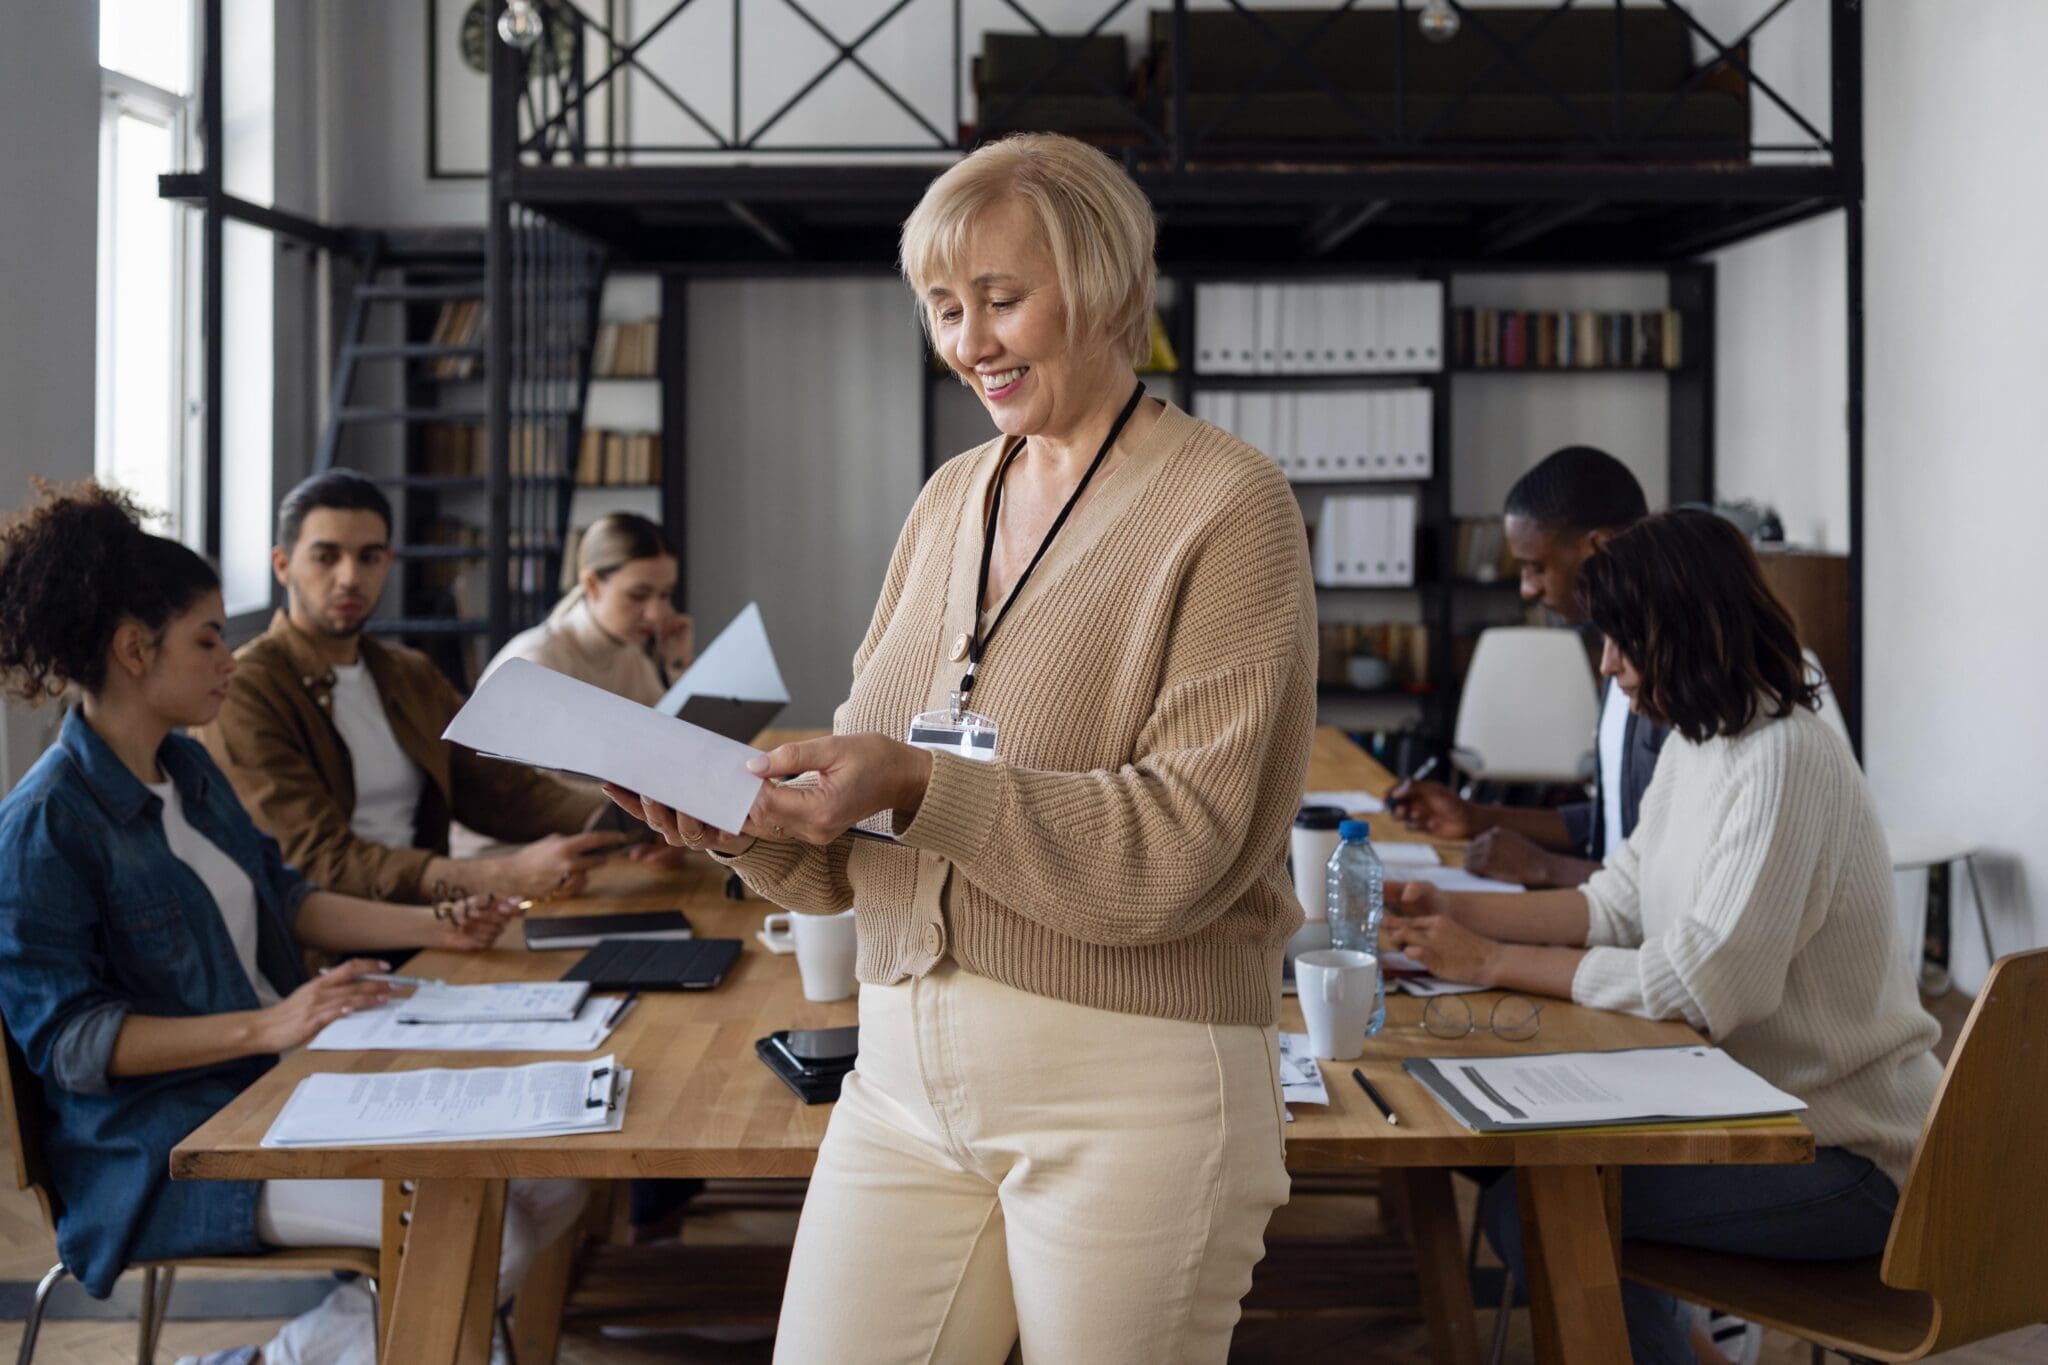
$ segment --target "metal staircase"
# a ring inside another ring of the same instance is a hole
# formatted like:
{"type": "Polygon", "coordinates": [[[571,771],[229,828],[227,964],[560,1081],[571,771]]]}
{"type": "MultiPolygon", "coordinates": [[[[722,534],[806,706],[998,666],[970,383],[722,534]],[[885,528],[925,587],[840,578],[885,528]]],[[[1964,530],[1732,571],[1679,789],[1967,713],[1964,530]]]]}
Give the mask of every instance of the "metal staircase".
{"type": "Polygon", "coordinates": [[[559,577],[577,447],[581,436],[603,259],[596,250],[562,230],[532,223],[513,235],[511,317],[486,317],[483,234],[466,230],[376,234],[350,294],[316,468],[349,467],[375,478],[393,498],[395,570],[370,629],[427,651],[461,689],[471,685],[485,659],[496,611],[517,631],[544,615],[559,577]],[[507,487],[504,517],[492,518],[492,446],[487,438],[489,337],[492,327],[505,328],[512,400],[500,477],[507,487]],[[493,542],[506,546],[507,574],[496,582],[488,570],[493,542]]]}

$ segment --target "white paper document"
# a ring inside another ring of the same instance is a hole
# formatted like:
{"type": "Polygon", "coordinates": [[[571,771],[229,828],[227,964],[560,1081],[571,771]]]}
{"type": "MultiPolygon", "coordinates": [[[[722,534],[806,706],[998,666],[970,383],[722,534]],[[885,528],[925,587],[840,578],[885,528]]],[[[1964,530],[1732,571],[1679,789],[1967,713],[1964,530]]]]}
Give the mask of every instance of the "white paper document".
{"type": "Polygon", "coordinates": [[[1435,1072],[1455,1089],[1457,1096],[1491,1123],[1535,1127],[1737,1118],[1788,1114],[1805,1109],[1803,1101],[1777,1088],[1716,1047],[1692,1046],[1593,1053],[1568,1053],[1435,1061],[1435,1072]]]}
{"type": "Polygon", "coordinates": [[[665,715],[678,717],[738,740],[751,740],[791,700],[771,646],[758,604],[751,603],[712,641],[653,708],[665,715]]]}
{"type": "Polygon", "coordinates": [[[754,748],[522,659],[511,659],[490,674],[448,725],[442,737],[490,756],[606,781],[642,794],[722,830],[737,831],[744,822],[762,780],[745,770],[754,748]]]}
{"type": "Polygon", "coordinates": [[[1429,882],[1446,891],[1491,894],[1519,893],[1525,890],[1521,885],[1477,876],[1458,868],[1412,864],[1405,864],[1389,875],[1395,880],[1429,882]]]}
{"type": "Polygon", "coordinates": [[[439,1025],[481,1023],[545,1022],[565,1023],[575,1020],[589,992],[588,982],[504,982],[473,985],[437,985],[420,987],[408,998],[395,1002],[397,1020],[407,1025],[439,1025]]]}
{"type": "Polygon", "coordinates": [[[1372,845],[1385,866],[1408,868],[1441,866],[1442,859],[1435,847],[1427,843],[1398,841],[1376,841],[1372,845]]]}
{"type": "Polygon", "coordinates": [[[1308,1034],[1282,1032],[1277,1035],[1279,1044],[1279,1072],[1284,1102],[1328,1105],[1329,1099],[1321,1071],[1311,1049],[1308,1034]]]}
{"type": "Polygon", "coordinates": [[[410,1024],[400,1022],[398,1002],[355,1012],[328,1025],[307,1046],[313,1050],[350,1051],[393,1050],[559,1052],[592,1052],[601,1046],[624,1016],[627,997],[596,996],[588,998],[574,1019],[566,1022],[506,1022],[410,1024]]]}
{"type": "MultiPolygon", "coordinates": [[[[1419,998],[1480,992],[1490,988],[1484,986],[1446,981],[1429,974],[1418,976],[1389,977],[1390,986],[1419,998]]],[[[1388,953],[1384,959],[1388,966],[1395,966],[1397,957],[1403,964],[1413,962],[1403,954],[1388,953]]]]}
{"type": "Polygon", "coordinates": [[[321,1073],[301,1080],[262,1141],[264,1147],[348,1146],[528,1138],[618,1130],[624,1118],[624,1077],[611,1054],[591,1061],[545,1062],[513,1067],[420,1070],[373,1074],[321,1073]]]}
{"type": "Polygon", "coordinates": [[[1351,791],[1334,790],[1306,792],[1302,804],[1335,806],[1350,814],[1366,814],[1379,813],[1385,809],[1384,801],[1364,791],[1351,791]]]}

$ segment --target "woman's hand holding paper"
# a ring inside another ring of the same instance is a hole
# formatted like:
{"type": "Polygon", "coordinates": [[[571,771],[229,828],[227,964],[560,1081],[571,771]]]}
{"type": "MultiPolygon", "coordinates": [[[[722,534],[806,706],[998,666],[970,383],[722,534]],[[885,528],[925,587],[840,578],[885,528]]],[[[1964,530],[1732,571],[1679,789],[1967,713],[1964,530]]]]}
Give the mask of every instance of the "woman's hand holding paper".
{"type": "Polygon", "coordinates": [[[931,776],[931,754],[880,734],[832,735],[781,746],[749,762],[749,770],[769,779],[756,799],[745,830],[757,837],[798,841],[818,845],[829,844],[865,818],[884,812],[913,815],[922,801],[931,776]],[[814,773],[816,779],[802,783],[778,783],[775,779],[795,777],[814,773]]]}

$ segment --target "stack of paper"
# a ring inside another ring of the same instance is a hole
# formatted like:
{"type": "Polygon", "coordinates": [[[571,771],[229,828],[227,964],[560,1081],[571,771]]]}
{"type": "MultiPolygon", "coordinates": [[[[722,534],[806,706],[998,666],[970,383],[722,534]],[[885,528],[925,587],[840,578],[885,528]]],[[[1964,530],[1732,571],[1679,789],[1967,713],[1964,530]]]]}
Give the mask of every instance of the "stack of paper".
{"type": "Polygon", "coordinates": [[[352,1013],[329,1024],[307,1045],[314,1050],[354,1051],[391,1050],[558,1052],[592,1052],[602,1045],[623,1017],[630,997],[602,996],[588,998],[573,1019],[565,1022],[505,1022],[416,1024],[401,1022],[399,1002],[352,1013]]]}
{"type": "Polygon", "coordinates": [[[1462,1122],[1477,1132],[1701,1122],[1791,1115],[1807,1107],[1798,1098],[1776,1088],[1719,1049],[1704,1045],[1609,1052],[1563,1053],[1468,1059],[1409,1059],[1402,1065],[1462,1122]]]}
{"type": "Polygon", "coordinates": [[[1414,580],[1414,556],[1418,507],[1414,495],[1359,495],[1324,497],[1314,536],[1314,578],[1319,586],[1410,586],[1414,580]]]}
{"type": "Polygon", "coordinates": [[[1279,1046],[1279,1072],[1284,1104],[1303,1103],[1328,1105],[1329,1098],[1320,1068],[1312,1052],[1308,1034],[1282,1032],[1277,1035],[1279,1046]]]}
{"type": "Polygon", "coordinates": [[[1299,393],[1205,389],[1195,395],[1194,415],[1231,432],[1274,459],[1295,482],[1358,482],[1428,479],[1433,466],[1432,393],[1424,388],[1386,388],[1355,392],[1321,391],[1299,393]]]}
{"type": "Polygon", "coordinates": [[[1436,371],[1442,366],[1443,288],[1438,281],[1204,283],[1195,290],[1195,369],[1212,374],[1351,374],[1436,371]]]}
{"type": "Polygon", "coordinates": [[[1303,805],[1322,805],[1335,806],[1351,815],[1377,813],[1385,809],[1384,802],[1370,793],[1356,790],[1307,791],[1303,798],[1303,805]]]}
{"type": "Polygon", "coordinates": [[[301,1080],[261,1143],[269,1148],[381,1145],[534,1138],[619,1131],[623,1123],[628,1078],[609,1055],[592,1061],[536,1063],[517,1067],[421,1070],[372,1074],[315,1074],[301,1080]]]}
{"type": "Polygon", "coordinates": [[[416,1025],[439,1025],[538,1022],[566,1023],[577,1019],[589,990],[588,982],[506,982],[475,985],[435,985],[419,987],[412,996],[397,1003],[397,1019],[402,1023],[416,1025]]]}

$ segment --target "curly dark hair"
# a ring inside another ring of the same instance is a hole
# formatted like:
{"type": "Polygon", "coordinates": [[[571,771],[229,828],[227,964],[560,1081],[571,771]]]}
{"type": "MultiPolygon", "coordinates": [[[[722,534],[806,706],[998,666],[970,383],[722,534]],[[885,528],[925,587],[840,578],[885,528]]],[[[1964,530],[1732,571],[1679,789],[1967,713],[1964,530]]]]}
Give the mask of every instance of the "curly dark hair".
{"type": "Polygon", "coordinates": [[[1716,514],[1695,508],[1652,515],[1618,534],[1579,568],[1577,597],[1586,618],[1615,644],[1642,677],[1635,699],[1645,712],[1695,743],[1744,729],[1764,706],[1777,719],[1799,706],[1818,711],[1819,688],[1809,677],[1791,616],[1766,584],[1756,554],[1738,529],[1716,514]]]}
{"type": "Polygon", "coordinates": [[[144,532],[138,523],[143,514],[126,493],[90,481],[63,488],[35,478],[39,503],[12,517],[0,531],[0,689],[33,704],[74,685],[96,693],[105,681],[108,651],[117,627],[129,617],[158,633],[203,594],[220,588],[219,575],[205,559],[178,542],[144,532]]]}

